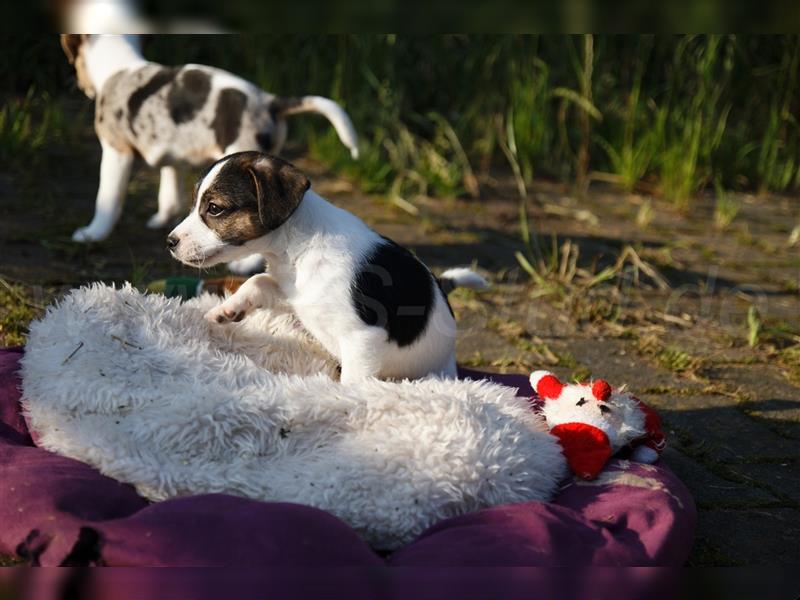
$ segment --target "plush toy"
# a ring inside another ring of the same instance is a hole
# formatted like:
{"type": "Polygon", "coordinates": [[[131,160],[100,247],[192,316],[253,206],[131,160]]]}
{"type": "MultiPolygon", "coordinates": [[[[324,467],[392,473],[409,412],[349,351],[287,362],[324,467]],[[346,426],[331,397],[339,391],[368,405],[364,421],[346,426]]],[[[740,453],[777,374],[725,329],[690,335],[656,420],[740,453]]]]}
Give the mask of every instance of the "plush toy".
{"type": "Polygon", "coordinates": [[[586,479],[594,479],[602,469],[610,457],[624,448],[630,448],[632,459],[639,462],[654,463],[667,444],[661,429],[661,421],[657,413],[631,394],[619,390],[614,391],[606,381],[601,379],[588,383],[564,384],[553,374],[547,371],[536,371],[530,375],[531,384],[541,400],[540,410],[553,434],[559,438],[567,461],[573,473],[586,479]]]}

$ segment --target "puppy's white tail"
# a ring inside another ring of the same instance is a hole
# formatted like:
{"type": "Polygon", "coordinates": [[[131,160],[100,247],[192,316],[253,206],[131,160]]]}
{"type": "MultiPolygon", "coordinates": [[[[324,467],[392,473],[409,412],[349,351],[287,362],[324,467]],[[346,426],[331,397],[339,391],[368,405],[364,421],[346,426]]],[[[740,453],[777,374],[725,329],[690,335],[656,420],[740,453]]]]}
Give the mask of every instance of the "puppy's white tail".
{"type": "Polygon", "coordinates": [[[275,113],[280,116],[285,116],[307,112],[316,112],[326,117],[335,129],[341,141],[350,151],[352,158],[357,159],[359,155],[357,144],[357,135],[351,120],[345,111],[335,101],[319,96],[305,96],[298,98],[277,97],[273,100],[272,107],[275,113]]]}
{"type": "Polygon", "coordinates": [[[489,288],[489,283],[483,277],[471,270],[466,268],[453,268],[445,271],[438,278],[442,291],[447,295],[453,290],[458,287],[463,287],[478,290],[489,288]]]}

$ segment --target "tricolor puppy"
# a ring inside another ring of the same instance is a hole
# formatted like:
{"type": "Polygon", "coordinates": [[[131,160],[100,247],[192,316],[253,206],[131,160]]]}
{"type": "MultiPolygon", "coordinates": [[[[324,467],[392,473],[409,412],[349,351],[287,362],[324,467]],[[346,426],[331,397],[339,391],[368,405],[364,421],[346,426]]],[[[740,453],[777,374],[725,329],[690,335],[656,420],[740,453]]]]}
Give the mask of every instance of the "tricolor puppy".
{"type": "Polygon", "coordinates": [[[141,53],[138,36],[64,34],[61,38],[63,49],[76,69],[78,84],[88,97],[96,99],[95,126],[103,150],[95,214],[90,224],[74,232],[73,240],[86,242],[102,240],[110,234],[120,215],[135,153],[141,155],[147,164],[160,169],[161,176],[157,212],[146,225],[152,228],[163,227],[182,212],[179,168],[186,166],[205,166],[228,154],[246,150],[259,150],[277,153],[284,143],[287,133],[286,116],[303,112],[319,112],[330,121],[354,158],[358,155],[356,134],[348,115],[332,100],[316,96],[296,98],[279,97],[261,90],[253,84],[222,70],[200,65],[169,67],[146,61],[141,53]]]}
{"type": "Polygon", "coordinates": [[[174,257],[190,266],[209,266],[258,253],[266,260],[270,272],[252,276],[235,293],[205,316],[216,323],[241,320],[251,309],[272,306],[278,301],[287,301],[307,330],[341,363],[341,380],[346,383],[372,376],[395,379],[431,376],[456,377],[454,352],[456,324],[445,293],[458,285],[480,289],[488,285],[481,277],[466,269],[451,269],[437,279],[412,253],[373,231],[356,216],[327,202],[312,190],[306,176],[288,162],[257,152],[243,152],[226,157],[213,165],[196,186],[194,211],[168,235],[167,244],[174,257]]]}

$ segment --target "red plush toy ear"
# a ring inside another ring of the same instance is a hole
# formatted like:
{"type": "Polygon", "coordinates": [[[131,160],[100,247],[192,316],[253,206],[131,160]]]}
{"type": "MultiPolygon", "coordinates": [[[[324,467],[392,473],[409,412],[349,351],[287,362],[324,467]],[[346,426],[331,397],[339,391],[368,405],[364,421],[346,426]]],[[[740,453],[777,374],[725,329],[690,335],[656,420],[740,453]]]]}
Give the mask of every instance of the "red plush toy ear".
{"type": "Polygon", "coordinates": [[[610,398],[612,391],[611,387],[607,381],[600,379],[593,382],[592,388],[592,392],[595,398],[600,401],[606,401],[610,398]]]}
{"type": "Polygon", "coordinates": [[[573,422],[559,425],[551,429],[551,433],[558,437],[563,449],[564,455],[572,472],[576,475],[585,479],[595,479],[611,456],[611,448],[607,435],[598,428],[586,424],[573,422]]]}
{"type": "Polygon", "coordinates": [[[542,398],[549,399],[556,399],[560,396],[564,385],[553,375],[546,375],[540,379],[536,387],[537,394],[542,398]]]}

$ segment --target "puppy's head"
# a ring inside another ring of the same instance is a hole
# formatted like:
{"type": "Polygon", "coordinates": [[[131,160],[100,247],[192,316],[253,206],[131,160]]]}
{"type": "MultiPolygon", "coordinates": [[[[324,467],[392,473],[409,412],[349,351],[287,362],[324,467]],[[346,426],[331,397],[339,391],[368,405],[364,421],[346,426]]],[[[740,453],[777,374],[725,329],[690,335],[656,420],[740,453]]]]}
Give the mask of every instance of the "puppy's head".
{"type": "Polygon", "coordinates": [[[213,165],[200,180],[195,188],[194,207],[190,215],[169,234],[166,243],[173,256],[184,263],[193,266],[208,266],[249,256],[257,250],[255,242],[279,227],[294,213],[310,186],[309,180],[294,166],[276,157],[256,152],[242,152],[225,157],[213,165]]]}
{"type": "Polygon", "coordinates": [[[95,97],[96,91],[88,74],[86,62],[86,50],[88,43],[88,34],[61,34],[61,44],[70,64],[75,67],[78,87],[91,99],[95,97]]]}

